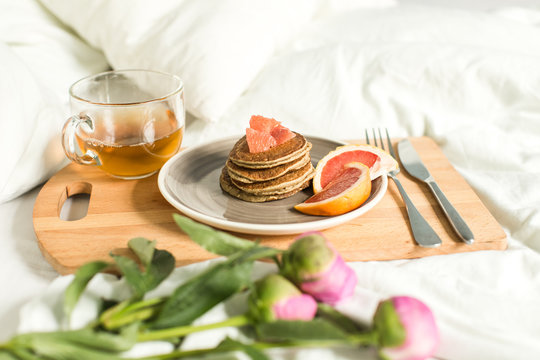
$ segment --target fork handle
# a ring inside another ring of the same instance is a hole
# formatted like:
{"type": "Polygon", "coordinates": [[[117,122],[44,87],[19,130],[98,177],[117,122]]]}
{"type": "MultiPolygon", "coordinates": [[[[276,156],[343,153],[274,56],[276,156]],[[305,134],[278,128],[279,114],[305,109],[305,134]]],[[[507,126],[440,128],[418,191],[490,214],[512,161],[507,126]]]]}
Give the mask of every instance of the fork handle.
{"type": "Polygon", "coordinates": [[[437,247],[441,245],[442,241],[433,229],[419,212],[410,199],[398,178],[394,175],[389,174],[395,183],[405,203],[414,239],[421,247],[437,247]]]}
{"type": "Polygon", "coordinates": [[[472,232],[464,220],[453,206],[446,197],[438,185],[435,181],[427,181],[428,186],[429,186],[450,222],[455,231],[465,243],[470,244],[474,243],[474,237],[472,232]]]}

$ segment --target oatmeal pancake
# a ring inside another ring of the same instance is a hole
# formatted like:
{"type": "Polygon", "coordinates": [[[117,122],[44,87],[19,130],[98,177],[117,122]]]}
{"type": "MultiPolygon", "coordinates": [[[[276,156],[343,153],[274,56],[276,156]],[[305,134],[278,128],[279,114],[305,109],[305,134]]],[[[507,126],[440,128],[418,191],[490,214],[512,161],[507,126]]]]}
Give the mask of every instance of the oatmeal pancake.
{"type": "Polygon", "coordinates": [[[312,179],[314,175],[314,169],[310,161],[308,164],[298,170],[292,171],[278,178],[266,181],[253,183],[245,183],[237,181],[233,179],[231,181],[236,187],[248,193],[251,193],[257,195],[264,195],[289,192],[300,186],[306,181],[312,179]]]}
{"type": "Polygon", "coordinates": [[[309,153],[307,153],[302,157],[287,163],[270,168],[256,169],[246,168],[238,165],[227,159],[226,166],[231,179],[245,183],[252,183],[271,180],[284,175],[289,172],[303,168],[311,159],[309,153]]]}
{"type": "Polygon", "coordinates": [[[310,180],[307,181],[300,186],[290,192],[278,194],[268,195],[257,195],[245,192],[235,186],[232,182],[225,167],[224,167],[221,174],[220,179],[220,185],[223,190],[232,196],[241,200],[251,202],[264,202],[283,199],[289,197],[306,188],[310,186],[310,180]]]}
{"type": "Polygon", "coordinates": [[[257,169],[273,167],[287,163],[302,157],[311,149],[311,144],[301,135],[295,132],[296,136],[291,139],[266,151],[257,153],[250,153],[246,138],[244,135],[233,147],[229,155],[229,160],[237,165],[244,167],[257,169]]]}

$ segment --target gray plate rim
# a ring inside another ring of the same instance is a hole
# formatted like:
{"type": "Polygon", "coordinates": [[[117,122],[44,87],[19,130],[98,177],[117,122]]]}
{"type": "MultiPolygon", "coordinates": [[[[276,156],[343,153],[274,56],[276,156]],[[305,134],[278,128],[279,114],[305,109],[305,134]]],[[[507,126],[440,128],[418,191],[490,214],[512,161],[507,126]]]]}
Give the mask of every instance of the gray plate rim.
{"type": "MultiPolygon", "coordinates": [[[[352,211],[345,214],[331,217],[313,217],[315,220],[305,222],[285,224],[263,224],[251,223],[221,219],[193,209],[187,205],[183,204],[181,199],[167,186],[166,180],[172,166],[178,161],[203,147],[211,145],[217,142],[230,141],[232,146],[241,136],[232,136],[207,142],[181,151],[166,162],[161,169],[158,176],[158,188],[163,197],[175,208],[193,219],[205,224],[224,230],[249,234],[260,235],[278,235],[297,234],[308,231],[322,230],[342,224],[358,217],[370,210],[381,201],[387,190],[388,183],[387,176],[381,176],[381,183],[379,189],[374,192],[373,197],[369,202],[352,211]]],[[[336,147],[348,144],[344,142],[322,137],[305,135],[308,140],[313,139],[318,141],[335,143],[336,147]]],[[[230,196],[226,194],[222,196],[230,196]]]]}

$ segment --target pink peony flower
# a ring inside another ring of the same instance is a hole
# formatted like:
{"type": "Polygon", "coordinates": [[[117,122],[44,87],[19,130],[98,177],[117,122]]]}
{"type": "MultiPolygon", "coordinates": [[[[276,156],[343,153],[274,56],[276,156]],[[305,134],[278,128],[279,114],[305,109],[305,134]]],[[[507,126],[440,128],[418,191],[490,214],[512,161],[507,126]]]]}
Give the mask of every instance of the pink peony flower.
{"type": "Polygon", "coordinates": [[[300,286],[301,290],[314,296],[318,300],[333,305],[342,300],[349,297],[354,293],[354,289],[357,283],[356,273],[349,267],[348,267],[339,254],[336,253],[334,260],[331,264],[328,269],[317,274],[311,275],[302,282],[300,286]]]}
{"type": "Polygon", "coordinates": [[[308,321],[313,319],[317,310],[317,302],[309,295],[305,294],[301,294],[296,296],[291,296],[273,304],[272,309],[276,318],[283,320],[301,320],[308,321]]]}
{"type": "Polygon", "coordinates": [[[357,282],[357,278],[355,272],[346,264],[342,258],[327,241],[321,233],[315,232],[311,232],[302,235],[295,241],[283,255],[282,260],[282,273],[297,285],[303,291],[310,294],[317,300],[333,305],[346,298],[350,297],[354,292],[357,282]]]}
{"type": "Polygon", "coordinates": [[[250,295],[248,302],[251,316],[262,321],[289,320],[303,320],[307,321],[313,319],[317,310],[317,303],[310,295],[302,294],[297,287],[281,275],[276,274],[272,274],[257,282],[250,295]]]}
{"type": "Polygon", "coordinates": [[[440,341],[438,329],[433,315],[429,307],[419,300],[408,296],[393,297],[380,303],[374,317],[374,321],[375,331],[377,331],[379,340],[379,352],[382,358],[396,360],[422,360],[431,357],[436,350],[440,341]]]}

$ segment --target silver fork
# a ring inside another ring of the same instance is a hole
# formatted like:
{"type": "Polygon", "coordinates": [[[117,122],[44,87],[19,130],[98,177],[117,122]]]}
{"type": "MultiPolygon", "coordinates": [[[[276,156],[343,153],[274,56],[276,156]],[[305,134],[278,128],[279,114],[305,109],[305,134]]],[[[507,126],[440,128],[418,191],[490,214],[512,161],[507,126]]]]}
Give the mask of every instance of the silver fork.
{"type": "MultiPolygon", "coordinates": [[[[418,245],[425,247],[437,247],[441,244],[441,240],[432,228],[422,216],[412,202],[396,175],[400,172],[399,166],[396,170],[391,171],[387,174],[395,183],[405,203],[407,212],[409,219],[413,236],[418,245]]],[[[387,147],[385,147],[383,138],[380,127],[378,130],[378,141],[377,138],[376,130],[374,127],[372,130],[374,145],[388,152],[395,160],[396,158],[387,129],[385,129],[386,135],[387,147]]],[[[368,130],[365,128],[365,135],[366,143],[370,145],[368,130]]]]}

